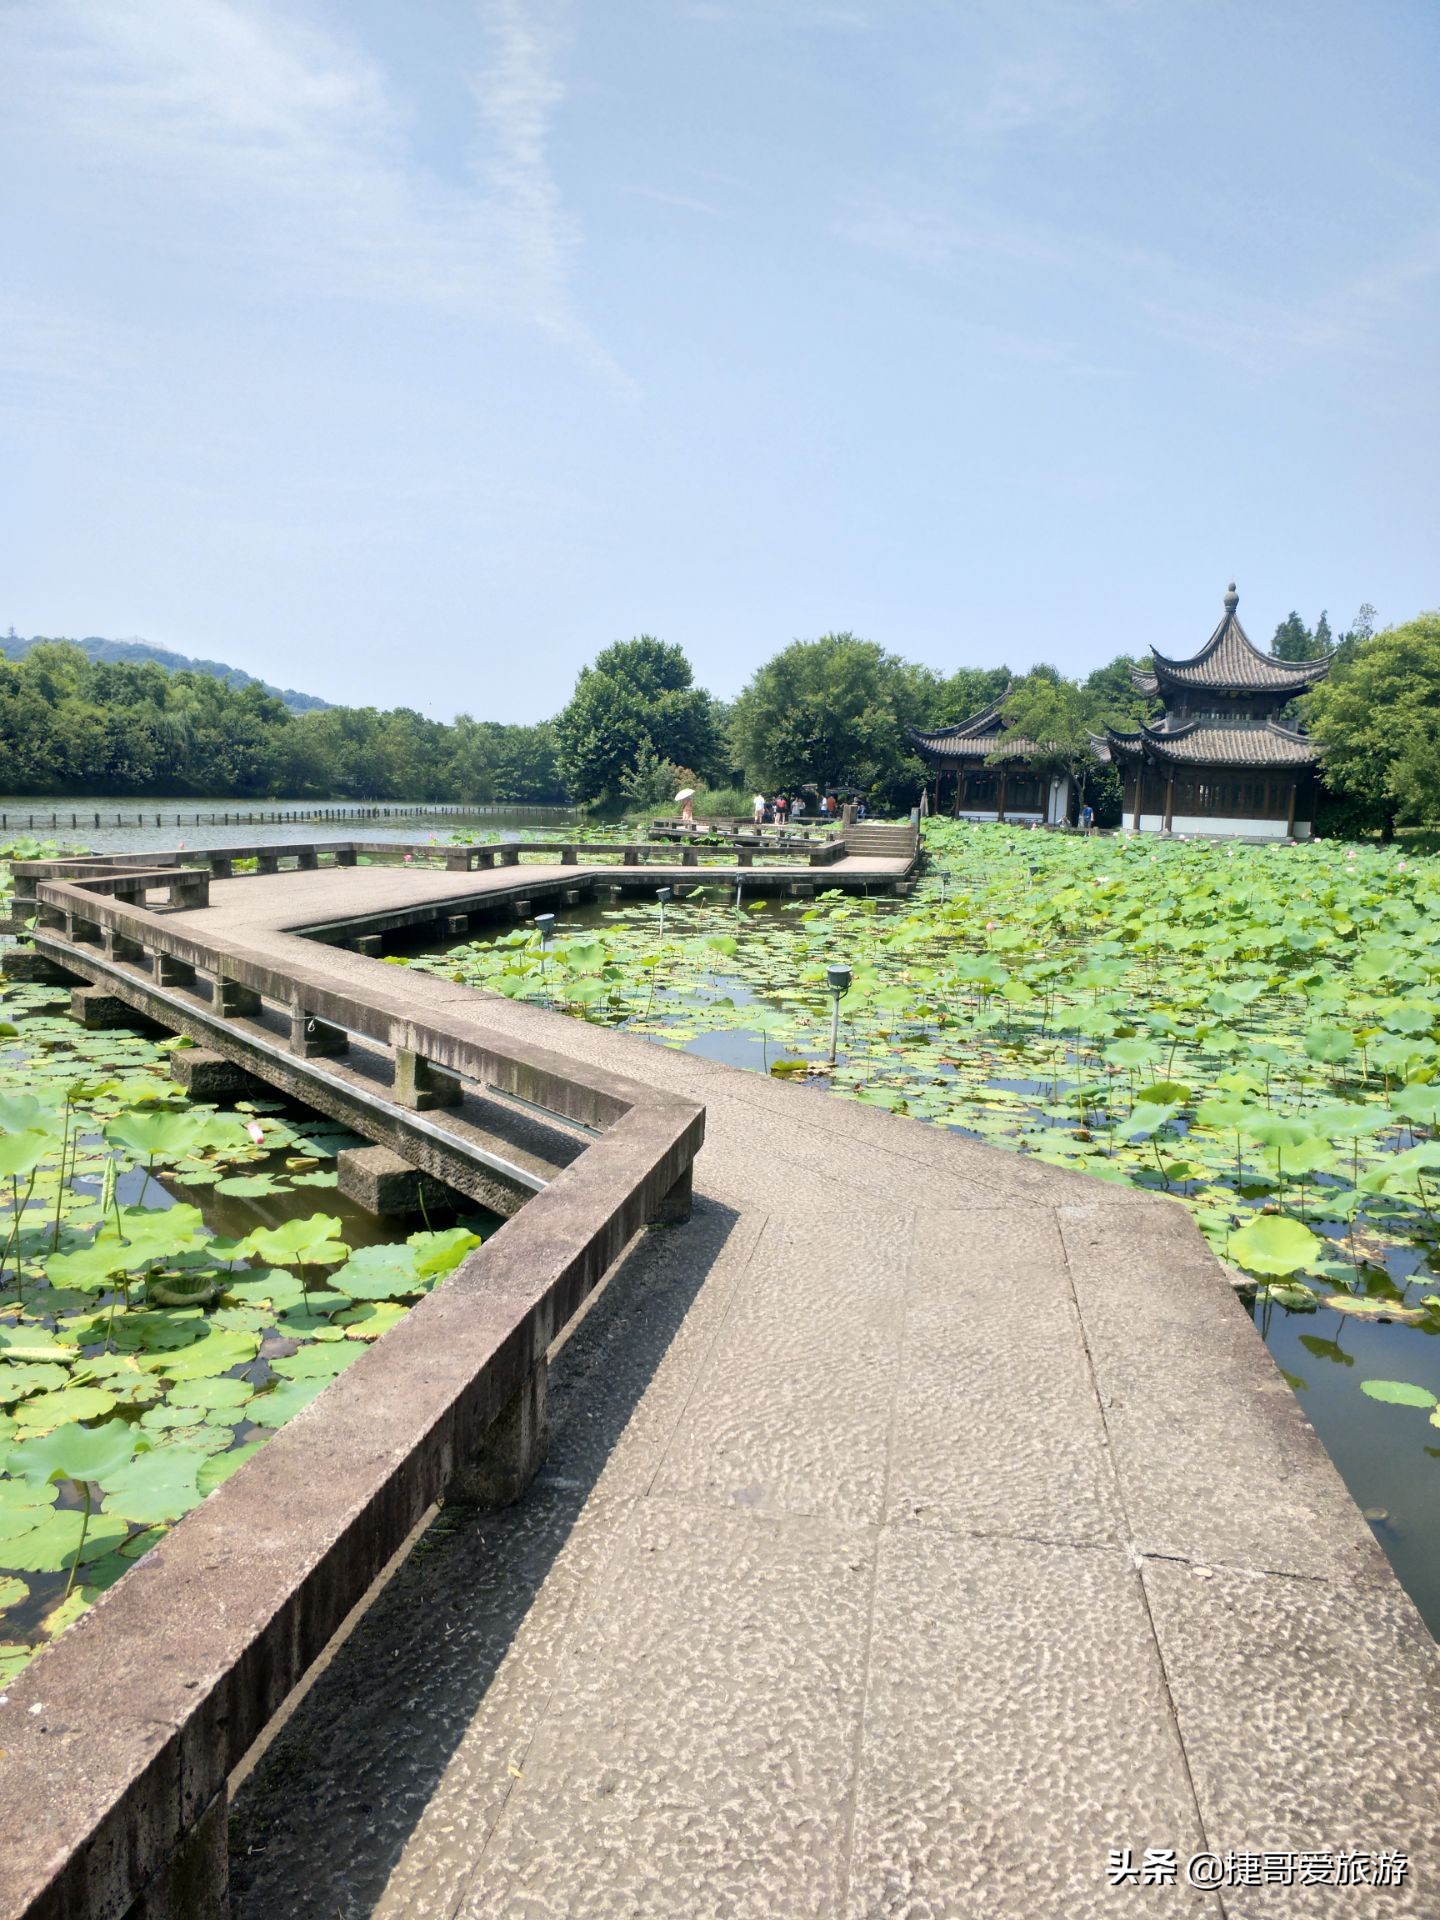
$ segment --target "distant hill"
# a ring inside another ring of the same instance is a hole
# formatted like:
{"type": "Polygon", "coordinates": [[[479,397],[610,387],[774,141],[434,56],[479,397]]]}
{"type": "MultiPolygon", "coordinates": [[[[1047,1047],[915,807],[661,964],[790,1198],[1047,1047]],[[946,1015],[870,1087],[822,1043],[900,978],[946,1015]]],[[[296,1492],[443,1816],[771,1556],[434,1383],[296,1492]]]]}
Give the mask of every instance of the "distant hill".
{"type": "MultiPolygon", "coordinates": [[[[241,669],[218,662],[189,657],[138,639],[111,640],[96,636],[72,641],[94,661],[135,663],[154,662],[169,672],[189,671],[213,677],[233,687],[258,684],[265,693],[277,698],[294,713],[324,708],[332,703],[292,689],[281,689],[262,681],[241,669]]],[[[0,637],[0,654],[16,660],[23,658],[41,638],[61,638],[66,636],[43,636],[21,637],[12,632],[0,637]]]]}

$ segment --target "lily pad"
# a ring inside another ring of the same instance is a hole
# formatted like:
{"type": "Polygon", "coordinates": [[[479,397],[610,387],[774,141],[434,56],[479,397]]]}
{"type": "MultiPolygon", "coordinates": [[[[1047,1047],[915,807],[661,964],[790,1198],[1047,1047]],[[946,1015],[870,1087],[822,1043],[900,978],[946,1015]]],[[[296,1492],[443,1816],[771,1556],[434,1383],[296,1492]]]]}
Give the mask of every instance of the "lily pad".
{"type": "Polygon", "coordinates": [[[113,1518],[142,1524],[179,1519],[202,1498],[195,1479],[205,1457],[201,1452],[173,1443],[136,1456],[131,1465],[109,1480],[101,1510],[113,1518]]]}

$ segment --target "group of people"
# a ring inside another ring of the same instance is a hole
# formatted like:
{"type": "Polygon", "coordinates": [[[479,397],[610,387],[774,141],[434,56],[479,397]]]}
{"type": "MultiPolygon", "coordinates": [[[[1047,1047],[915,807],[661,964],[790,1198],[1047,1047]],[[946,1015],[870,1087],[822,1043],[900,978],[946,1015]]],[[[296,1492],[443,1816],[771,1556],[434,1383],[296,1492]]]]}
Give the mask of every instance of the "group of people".
{"type": "MultiPolygon", "coordinates": [[[[753,798],[753,819],[756,826],[771,824],[784,825],[804,817],[810,810],[803,795],[797,794],[792,797],[781,794],[770,797],[757,792],[753,798]]],[[[821,795],[815,810],[816,816],[823,824],[838,819],[840,814],[840,803],[834,795],[821,795]]],[[[862,801],[857,807],[857,817],[863,817],[864,810],[862,801]]]]}

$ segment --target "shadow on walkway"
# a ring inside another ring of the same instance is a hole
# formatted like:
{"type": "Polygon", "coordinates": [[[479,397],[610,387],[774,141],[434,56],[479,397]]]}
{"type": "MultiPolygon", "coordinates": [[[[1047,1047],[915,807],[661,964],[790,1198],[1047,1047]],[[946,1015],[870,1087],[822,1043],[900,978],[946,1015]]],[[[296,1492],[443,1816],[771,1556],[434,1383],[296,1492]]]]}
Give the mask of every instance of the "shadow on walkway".
{"type": "Polygon", "coordinates": [[[442,1509],[234,1797],[231,1826],[233,1920],[363,1920],[374,1913],[447,1914],[474,1868],[545,1705],[578,1598],[608,1556],[622,1511],[645,1490],[669,1428],[662,1420],[650,1448],[642,1436],[623,1470],[607,1472],[621,1436],[738,1222],[734,1211],[698,1199],[690,1223],[640,1237],[550,1363],[550,1458],[522,1503],[505,1510],[442,1509]],[[453,1766],[471,1776],[466,1803],[485,1814],[447,1841],[453,1855],[437,1876],[452,1889],[385,1889],[442,1778],[453,1766]],[[592,1495],[612,1523],[575,1528],[592,1495]],[[478,1711],[487,1720],[479,1739],[465,1740],[478,1711]]]}

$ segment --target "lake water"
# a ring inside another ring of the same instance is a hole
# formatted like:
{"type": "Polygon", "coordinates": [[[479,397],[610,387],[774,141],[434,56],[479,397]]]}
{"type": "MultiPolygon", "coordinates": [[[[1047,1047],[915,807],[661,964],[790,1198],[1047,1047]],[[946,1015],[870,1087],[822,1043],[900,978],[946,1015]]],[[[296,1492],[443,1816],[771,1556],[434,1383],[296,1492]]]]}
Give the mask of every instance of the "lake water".
{"type": "Polygon", "coordinates": [[[159,801],[97,797],[63,799],[0,795],[0,840],[31,836],[103,853],[234,846],[259,843],[280,845],[355,838],[397,843],[446,838],[457,830],[499,834],[501,838],[530,837],[546,829],[574,824],[574,812],[561,808],[452,808],[295,799],[244,801],[200,797],[159,801]]]}

